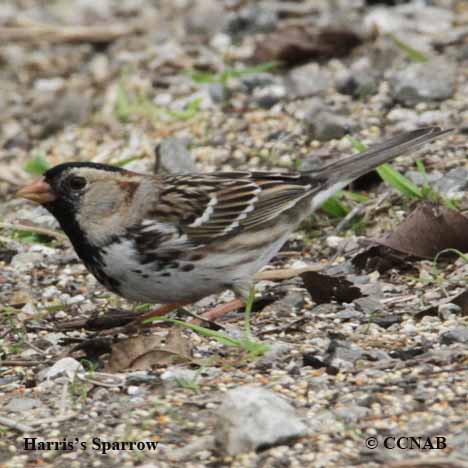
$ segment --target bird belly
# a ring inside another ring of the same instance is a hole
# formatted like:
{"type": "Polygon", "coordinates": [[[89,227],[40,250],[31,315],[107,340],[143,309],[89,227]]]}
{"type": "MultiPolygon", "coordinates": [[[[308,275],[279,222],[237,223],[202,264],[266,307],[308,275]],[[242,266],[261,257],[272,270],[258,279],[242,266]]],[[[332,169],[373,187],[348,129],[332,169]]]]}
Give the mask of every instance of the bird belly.
{"type": "Polygon", "coordinates": [[[208,295],[219,292],[226,288],[225,283],[218,277],[222,276],[203,265],[198,266],[187,260],[178,260],[162,262],[155,261],[147,263],[141,263],[131,240],[126,241],[109,245],[104,249],[102,257],[102,274],[97,274],[93,272],[99,281],[119,295],[131,301],[150,303],[163,303],[194,302],[208,295]]]}
{"type": "Polygon", "coordinates": [[[270,262],[283,245],[290,233],[290,229],[273,229],[261,230],[253,235],[251,233],[238,235],[230,239],[210,244],[207,252],[202,248],[188,251],[171,261],[160,261],[156,251],[152,262],[142,263],[131,240],[112,244],[103,249],[102,276],[93,272],[100,282],[116,293],[131,301],[150,303],[172,303],[195,302],[204,297],[232,288],[238,291],[240,285],[244,290],[249,287],[255,274],[270,262]]]}

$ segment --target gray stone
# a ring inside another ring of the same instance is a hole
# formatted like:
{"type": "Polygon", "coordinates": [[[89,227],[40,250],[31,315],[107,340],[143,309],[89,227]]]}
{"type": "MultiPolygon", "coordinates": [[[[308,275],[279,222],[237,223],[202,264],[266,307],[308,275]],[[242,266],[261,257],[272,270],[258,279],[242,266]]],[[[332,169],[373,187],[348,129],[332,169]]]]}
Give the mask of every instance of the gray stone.
{"type": "Polygon", "coordinates": [[[253,95],[255,101],[257,105],[264,109],[268,109],[272,107],[282,100],[286,95],[286,89],[281,84],[277,84],[264,88],[258,88],[254,90],[253,95]]]}
{"type": "Polygon", "coordinates": [[[370,415],[371,411],[370,409],[362,406],[359,406],[354,403],[337,408],[335,411],[335,416],[339,419],[343,419],[346,423],[358,421],[370,415]]]}
{"type": "Polygon", "coordinates": [[[194,34],[204,36],[211,36],[221,31],[224,26],[224,9],[222,3],[215,0],[194,0],[184,19],[185,21],[185,27],[188,34],[194,34]]]}
{"type": "Polygon", "coordinates": [[[419,186],[422,186],[429,182],[430,186],[442,177],[442,173],[435,171],[424,175],[420,172],[411,170],[405,173],[405,176],[409,178],[412,182],[419,186]]]}
{"type": "Polygon", "coordinates": [[[337,313],[337,318],[344,320],[358,320],[362,318],[363,317],[363,313],[354,309],[346,309],[348,310],[344,310],[337,313]]]}
{"type": "Polygon", "coordinates": [[[440,336],[440,340],[441,344],[449,345],[455,343],[468,343],[468,327],[459,327],[444,333],[440,336]]]}
{"type": "Polygon", "coordinates": [[[276,342],[271,345],[269,350],[257,361],[256,366],[259,367],[270,366],[278,362],[290,352],[291,347],[288,343],[280,342],[276,342]]]}
{"type": "Polygon", "coordinates": [[[189,383],[196,383],[199,377],[199,373],[193,370],[177,366],[169,366],[166,370],[161,376],[161,378],[165,386],[169,387],[173,387],[183,385],[189,383]]]}
{"type": "Polygon", "coordinates": [[[438,58],[426,63],[412,63],[392,75],[390,81],[393,97],[406,105],[411,106],[421,102],[446,100],[453,95],[455,90],[456,68],[454,64],[449,62],[442,58],[438,58]]]}
{"type": "Polygon", "coordinates": [[[255,89],[260,88],[264,88],[273,85],[278,82],[277,77],[270,73],[262,72],[264,73],[258,73],[250,74],[240,78],[240,82],[243,87],[247,93],[252,93],[255,89]]]}
{"type": "Polygon", "coordinates": [[[51,367],[44,369],[38,373],[38,379],[41,381],[46,380],[50,380],[54,379],[58,377],[65,376],[69,381],[73,381],[77,373],[84,373],[85,371],[81,363],[74,359],[70,357],[65,357],[54,363],[51,367]]]}
{"type": "Polygon", "coordinates": [[[326,141],[341,138],[349,132],[351,128],[351,123],[346,117],[326,111],[319,111],[315,113],[308,113],[304,118],[305,127],[312,138],[322,141],[326,141]]]}
{"type": "Polygon", "coordinates": [[[208,91],[211,98],[215,103],[222,103],[229,99],[230,94],[228,88],[222,83],[210,83],[208,86],[208,91]]]}
{"type": "Polygon", "coordinates": [[[391,358],[388,353],[380,349],[371,349],[365,351],[363,356],[372,361],[389,361],[392,359],[391,358]]]}
{"type": "Polygon", "coordinates": [[[86,120],[90,114],[92,109],[92,104],[91,100],[86,94],[82,93],[71,92],[61,97],[56,98],[50,101],[50,107],[44,113],[44,125],[42,131],[42,137],[55,132],[69,125],[80,124],[86,120]]]}
{"type": "Polygon", "coordinates": [[[329,71],[314,63],[309,64],[292,69],[287,76],[285,82],[290,95],[294,97],[303,97],[317,95],[327,90],[332,84],[332,77],[329,71]]]}
{"type": "Polygon", "coordinates": [[[21,223],[25,224],[32,223],[36,226],[47,228],[55,229],[59,228],[59,225],[55,218],[44,208],[41,206],[28,206],[21,209],[16,212],[16,219],[21,223]]]}
{"type": "Polygon", "coordinates": [[[199,172],[191,154],[187,147],[187,143],[181,139],[176,137],[167,137],[161,141],[157,148],[157,159],[159,166],[159,168],[166,172],[173,173],[195,173],[199,172]]]}
{"type": "Polygon", "coordinates": [[[178,448],[168,451],[168,457],[171,461],[178,462],[188,461],[192,460],[193,462],[193,458],[198,452],[205,451],[212,451],[215,447],[215,441],[213,435],[208,436],[200,437],[182,447],[178,448]]]}
{"type": "Polygon", "coordinates": [[[468,168],[458,167],[451,170],[446,174],[434,183],[436,190],[447,196],[455,195],[455,194],[466,191],[468,190],[468,168]]]}
{"type": "Polygon", "coordinates": [[[332,340],[329,345],[327,352],[328,356],[327,360],[333,365],[333,361],[338,360],[345,361],[353,363],[362,357],[364,353],[362,349],[358,346],[354,344],[343,341],[336,340],[332,340]]]}
{"type": "MultiPolygon", "coordinates": [[[[395,6],[380,6],[370,9],[363,20],[363,26],[365,31],[371,34],[377,30],[382,36],[386,33],[396,33],[399,39],[403,32],[414,31],[431,35],[432,34],[442,33],[453,29],[454,13],[447,8],[443,8],[429,5],[419,2],[392,2],[402,4],[395,6]]],[[[417,34],[424,38],[425,34],[417,34]]],[[[389,2],[373,2],[376,3],[391,3],[389,2]]]]}
{"type": "Polygon", "coordinates": [[[443,320],[448,320],[454,315],[461,314],[462,309],[459,305],[452,303],[448,303],[440,304],[438,307],[438,317],[443,320]]]}
{"type": "Polygon", "coordinates": [[[11,267],[19,267],[32,264],[33,265],[40,263],[44,257],[42,253],[38,252],[26,252],[22,253],[19,253],[14,256],[11,261],[11,267]]]}
{"type": "Polygon", "coordinates": [[[292,307],[300,309],[304,306],[305,302],[305,297],[303,292],[299,291],[290,291],[280,301],[292,307]]]}
{"type": "Polygon", "coordinates": [[[336,87],[339,92],[343,94],[350,95],[356,98],[362,98],[376,93],[378,89],[378,75],[374,68],[372,69],[368,59],[364,59],[353,63],[349,69],[337,77],[337,82],[336,87]]]}
{"type": "Polygon", "coordinates": [[[373,297],[372,297],[367,296],[356,299],[353,301],[356,307],[364,313],[367,314],[371,314],[381,309],[381,305],[379,300],[378,299],[373,297]]]}
{"type": "Polygon", "coordinates": [[[11,399],[4,408],[5,412],[6,411],[17,413],[21,413],[36,408],[43,406],[42,402],[40,400],[31,398],[25,398],[17,397],[11,399]]]}
{"type": "Polygon", "coordinates": [[[255,4],[241,9],[237,12],[232,13],[227,15],[226,28],[225,27],[226,32],[232,35],[239,35],[250,34],[260,32],[268,32],[272,31],[277,27],[278,17],[277,13],[268,6],[258,5],[255,4]]]}
{"type": "Polygon", "coordinates": [[[466,427],[462,427],[461,430],[451,437],[451,441],[452,445],[456,451],[455,453],[460,457],[463,457],[465,460],[468,459],[468,427],[464,426],[466,427]]]}
{"type": "Polygon", "coordinates": [[[271,391],[264,388],[251,386],[242,386],[226,392],[224,400],[218,410],[218,420],[216,428],[216,445],[230,455],[247,452],[282,444],[288,441],[305,435],[307,428],[291,404],[271,391]]]}

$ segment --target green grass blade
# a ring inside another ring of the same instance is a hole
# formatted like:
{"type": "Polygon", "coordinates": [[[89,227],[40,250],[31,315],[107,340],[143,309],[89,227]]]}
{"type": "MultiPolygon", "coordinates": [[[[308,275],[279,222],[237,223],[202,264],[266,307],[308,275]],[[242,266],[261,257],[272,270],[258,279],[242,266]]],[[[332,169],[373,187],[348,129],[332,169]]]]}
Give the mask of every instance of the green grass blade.
{"type": "Polygon", "coordinates": [[[414,62],[421,63],[425,63],[429,60],[427,56],[423,53],[404,42],[400,39],[393,33],[389,33],[389,37],[393,40],[396,46],[406,53],[409,59],[414,62]]]}
{"type": "Polygon", "coordinates": [[[354,149],[359,152],[363,152],[367,150],[368,148],[368,146],[359,140],[350,136],[348,136],[348,138],[350,141],[354,149]]]}
{"type": "Polygon", "coordinates": [[[116,99],[115,112],[118,119],[119,120],[124,123],[128,122],[132,112],[132,105],[128,94],[124,87],[123,83],[119,82],[117,86],[117,95],[116,99]]]}
{"type": "Polygon", "coordinates": [[[423,194],[420,188],[406,177],[401,174],[390,165],[388,164],[384,164],[379,167],[376,170],[380,177],[385,181],[396,189],[401,193],[407,197],[413,199],[419,199],[423,198],[423,194]]]}
{"type": "Polygon", "coordinates": [[[242,345],[241,341],[218,332],[201,326],[185,322],[181,320],[173,319],[165,317],[154,317],[143,322],[146,323],[151,323],[155,321],[165,321],[179,325],[185,328],[190,329],[204,336],[215,339],[221,343],[230,346],[234,346],[241,347],[242,345]]]}
{"type": "MultiPolygon", "coordinates": [[[[412,199],[419,198],[423,198],[423,192],[419,187],[406,177],[401,174],[390,165],[388,164],[383,164],[376,169],[377,172],[382,179],[401,193],[407,197],[412,199]]],[[[352,144],[353,148],[360,152],[366,151],[369,147],[357,139],[350,137],[348,137],[352,144]]]]}
{"type": "Polygon", "coordinates": [[[45,158],[43,154],[37,154],[34,158],[28,161],[27,162],[24,167],[25,171],[31,174],[36,175],[41,175],[45,172],[50,168],[50,164],[48,162],[45,158]]]}
{"type": "Polygon", "coordinates": [[[349,199],[356,202],[360,203],[364,203],[368,201],[369,201],[369,197],[360,193],[344,190],[342,193],[349,199]]]}
{"type": "Polygon", "coordinates": [[[348,214],[349,210],[339,199],[339,196],[341,196],[341,192],[331,197],[322,204],[321,210],[332,217],[341,218],[345,217],[348,214]]]}

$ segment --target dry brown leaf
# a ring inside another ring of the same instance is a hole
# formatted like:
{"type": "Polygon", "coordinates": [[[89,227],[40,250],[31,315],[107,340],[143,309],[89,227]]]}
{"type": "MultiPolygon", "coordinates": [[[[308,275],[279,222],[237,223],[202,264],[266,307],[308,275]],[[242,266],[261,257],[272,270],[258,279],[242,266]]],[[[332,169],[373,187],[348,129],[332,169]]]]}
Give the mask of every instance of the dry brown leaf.
{"type": "Polygon", "coordinates": [[[119,372],[127,370],[143,370],[166,365],[178,364],[183,362],[192,361],[191,354],[191,349],[189,340],[183,335],[183,331],[177,327],[172,327],[164,341],[162,336],[153,335],[133,337],[119,342],[112,346],[112,352],[106,370],[110,372],[119,372]]]}
{"type": "Polygon", "coordinates": [[[447,303],[451,303],[456,305],[461,308],[461,316],[468,316],[468,289],[453,298],[447,301],[448,300],[441,301],[438,305],[429,307],[415,314],[415,317],[418,321],[427,316],[438,316],[438,309],[440,305],[447,303]]]}
{"type": "Polygon", "coordinates": [[[362,42],[360,38],[352,31],[341,27],[337,28],[328,27],[320,30],[298,26],[290,26],[263,36],[257,43],[254,54],[255,60],[259,62],[265,62],[278,61],[288,66],[293,66],[297,64],[315,59],[320,59],[336,57],[342,57],[348,55],[351,50],[362,42]]]}
{"type": "Polygon", "coordinates": [[[382,272],[394,267],[403,267],[409,264],[413,258],[432,259],[440,252],[448,249],[452,249],[468,253],[468,219],[457,211],[446,207],[430,203],[424,203],[416,208],[400,225],[385,238],[374,240],[373,245],[353,258],[353,264],[360,268],[375,269],[382,272]]]}
{"type": "Polygon", "coordinates": [[[354,266],[361,270],[384,272],[392,268],[404,269],[410,267],[411,265],[409,256],[396,251],[390,248],[380,245],[372,245],[353,257],[352,262],[354,266]]]}
{"type": "Polygon", "coordinates": [[[446,207],[429,203],[424,203],[416,208],[387,238],[376,241],[380,244],[406,254],[421,258],[431,259],[441,251],[447,249],[454,249],[464,252],[468,252],[468,219],[457,211],[446,207]]]}
{"type": "Polygon", "coordinates": [[[350,303],[354,300],[363,296],[361,290],[350,281],[343,277],[335,277],[312,271],[307,271],[300,275],[303,280],[304,285],[310,294],[312,298],[317,304],[328,303],[334,300],[341,303],[350,303]]]}

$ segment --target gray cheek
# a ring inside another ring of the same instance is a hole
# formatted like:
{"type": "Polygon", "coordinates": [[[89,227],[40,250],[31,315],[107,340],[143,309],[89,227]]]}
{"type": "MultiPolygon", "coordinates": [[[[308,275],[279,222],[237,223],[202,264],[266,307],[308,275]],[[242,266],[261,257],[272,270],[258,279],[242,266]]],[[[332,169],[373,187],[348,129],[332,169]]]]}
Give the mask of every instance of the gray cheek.
{"type": "Polygon", "coordinates": [[[117,210],[118,206],[118,200],[112,197],[103,197],[102,199],[95,201],[95,202],[94,206],[97,212],[110,214],[117,210]]]}

